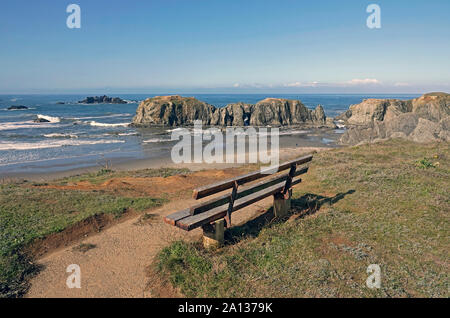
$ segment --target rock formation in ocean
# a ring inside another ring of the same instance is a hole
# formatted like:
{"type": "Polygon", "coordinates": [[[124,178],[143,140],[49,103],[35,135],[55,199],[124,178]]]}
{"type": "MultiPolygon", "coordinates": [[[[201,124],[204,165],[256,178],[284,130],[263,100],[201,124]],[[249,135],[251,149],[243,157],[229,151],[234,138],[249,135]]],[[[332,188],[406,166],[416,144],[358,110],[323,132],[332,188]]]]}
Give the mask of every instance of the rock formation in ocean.
{"type": "Polygon", "coordinates": [[[133,121],[133,126],[149,126],[153,125],[170,126],[186,126],[193,125],[195,120],[201,120],[204,125],[217,126],[264,126],[268,125],[275,126],[302,125],[313,127],[335,127],[332,120],[326,117],[322,107],[319,105],[315,110],[311,110],[305,107],[300,101],[275,98],[268,98],[261,101],[256,104],[246,104],[241,102],[230,104],[223,108],[219,108],[198,100],[192,97],[170,96],[157,96],[143,101],[139,106],[133,121]]]}
{"type": "Polygon", "coordinates": [[[105,96],[100,96],[88,97],[83,100],[78,102],[78,103],[87,104],[125,104],[128,102],[118,97],[110,97],[103,95],[105,96]]]}
{"type": "Polygon", "coordinates": [[[38,123],[49,123],[50,121],[50,120],[40,117],[38,117],[34,119],[33,122],[38,123]]]}
{"type": "Polygon", "coordinates": [[[27,106],[21,105],[14,105],[7,108],[9,110],[27,110],[28,108],[27,106]]]}
{"type": "Polygon", "coordinates": [[[343,135],[339,141],[343,144],[353,145],[363,142],[373,142],[389,138],[403,138],[417,142],[450,141],[450,94],[444,93],[429,93],[415,99],[403,101],[394,99],[368,99],[359,104],[350,106],[348,111],[335,118],[335,119],[344,122],[349,129],[343,135]]]}

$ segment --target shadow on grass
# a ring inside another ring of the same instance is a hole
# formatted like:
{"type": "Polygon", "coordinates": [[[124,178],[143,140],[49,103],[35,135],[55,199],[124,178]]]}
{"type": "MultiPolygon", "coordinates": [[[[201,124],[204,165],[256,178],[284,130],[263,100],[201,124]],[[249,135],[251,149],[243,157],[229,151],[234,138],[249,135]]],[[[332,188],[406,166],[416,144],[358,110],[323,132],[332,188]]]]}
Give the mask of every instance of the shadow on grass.
{"type": "Polygon", "coordinates": [[[271,225],[284,222],[293,215],[297,215],[296,219],[301,219],[308,215],[313,215],[323,206],[331,206],[342,199],[346,196],[355,192],[355,190],[350,190],[344,193],[339,193],[332,197],[328,197],[315,194],[307,193],[300,197],[291,200],[291,209],[289,214],[283,219],[276,219],[272,207],[262,214],[250,220],[244,224],[230,228],[225,233],[225,245],[231,245],[235,244],[244,238],[255,237],[259,234],[262,229],[266,227],[270,227],[271,225]]]}
{"type": "Polygon", "coordinates": [[[339,193],[332,197],[328,197],[315,194],[308,193],[299,198],[292,199],[291,204],[291,210],[294,210],[294,214],[298,214],[297,220],[305,217],[305,216],[314,214],[323,206],[331,206],[339,201],[348,195],[353,194],[356,190],[349,190],[343,193],[339,193]]]}

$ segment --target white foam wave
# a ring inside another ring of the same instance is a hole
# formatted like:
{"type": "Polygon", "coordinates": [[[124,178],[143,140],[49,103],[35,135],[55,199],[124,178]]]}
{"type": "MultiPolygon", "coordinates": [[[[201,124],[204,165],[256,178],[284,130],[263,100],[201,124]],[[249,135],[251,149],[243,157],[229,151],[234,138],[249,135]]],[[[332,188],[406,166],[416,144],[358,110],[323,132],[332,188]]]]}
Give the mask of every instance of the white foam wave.
{"type": "Polygon", "coordinates": [[[322,138],[322,143],[328,144],[333,142],[333,140],[331,139],[326,138],[322,138]]]}
{"type": "Polygon", "coordinates": [[[82,120],[93,119],[108,118],[123,117],[132,116],[132,114],[126,113],[124,114],[115,114],[100,116],[81,117],[70,117],[66,119],[73,120],[82,120]]]}
{"type": "MultiPolygon", "coordinates": [[[[196,136],[205,135],[209,135],[214,134],[222,131],[219,129],[215,128],[211,128],[206,130],[201,131],[191,130],[189,131],[192,135],[196,136]]],[[[283,131],[279,131],[279,135],[281,136],[286,135],[292,135],[307,134],[311,131],[307,130],[285,130],[283,131]]],[[[245,136],[252,132],[251,131],[246,129],[238,129],[240,130],[235,130],[231,132],[236,136],[244,135],[245,136]]],[[[265,130],[267,131],[256,131],[256,134],[260,136],[270,136],[275,132],[270,130],[265,130]]],[[[171,132],[183,129],[184,128],[176,128],[178,129],[166,130],[167,132],[171,132]]],[[[226,132],[222,132],[225,136],[226,132]]]]}
{"type": "Polygon", "coordinates": [[[78,138],[78,136],[74,134],[68,134],[56,133],[52,133],[50,134],[44,134],[44,137],[49,138],[78,138]]]}
{"type": "Polygon", "coordinates": [[[130,132],[128,133],[120,133],[117,135],[122,136],[131,136],[140,135],[136,132],[130,132]]]}
{"type": "Polygon", "coordinates": [[[346,127],[343,120],[338,120],[333,123],[337,126],[338,129],[342,129],[346,128],[346,127]]]}
{"type": "Polygon", "coordinates": [[[94,121],[86,121],[88,122],[83,122],[85,123],[92,126],[101,127],[127,127],[131,124],[129,123],[117,123],[113,124],[109,123],[101,123],[94,121]]]}
{"type": "Polygon", "coordinates": [[[40,142],[30,143],[16,143],[0,142],[0,150],[30,150],[35,149],[56,148],[66,146],[77,146],[88,145],[103,144],[122,143],[125,141],[121,140],[76,140],[69,139],[65,140],[60,140],[40,142]]]}
{"type": "Polygon", "coordinates": [[[166,132],[170,132],[181,131],[185,130],[187,128],[177,128],[173,129],[170,129],[166,130],[166,132]]]}
{"type": "Polygon", "coordinates": [[[36,108],[19,109],[13,109],[3,108],[0,110],[11,111],[24,111],[31,110],[35,110],[36,108]]]}
{"type": "Polygon", "coordinates": [[[151,138],[153,139],[149,139],[142,142],[145,143],[155,143],[164,142],[171,141],[167,139],[157,138],[151,138]]]}
{"type": "Polygon", "coordinates": [[[0,131],[7,130],[25,129],[28,128],[51,128],[55,127],[54,124],[50,123],[35,123],[31,121],[27,121],[25,122],[12,122],[0,123],[0,131]]]}
{"type": "Polygon", "coordinates": [[[49,116],[39,114],[37,115],[38,119],[43,119],[49,121],[51,123],[59,123],[61,121],[59,117],[55,117],[49,116]]]}
{"type": "Polygon", "coordinates": [[[280,135],[291,135],[306,134],[310,132],[307,130],[293,130],[291,131],[284,131],[280,132],[280,135]]]}

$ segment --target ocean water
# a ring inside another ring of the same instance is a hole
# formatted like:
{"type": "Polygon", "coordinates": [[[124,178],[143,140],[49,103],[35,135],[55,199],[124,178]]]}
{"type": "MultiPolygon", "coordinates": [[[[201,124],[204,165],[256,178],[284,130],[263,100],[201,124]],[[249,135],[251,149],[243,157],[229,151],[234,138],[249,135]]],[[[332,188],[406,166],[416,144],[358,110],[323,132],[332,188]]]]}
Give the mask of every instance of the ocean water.
{"type": "MultiPolygon", "coordinates": [[[[170,128],[137,128],[129,127],[139,102],[149,97],[165,94],[109,94],[132,102],[125,104],[102,104],[86,105],[76,103],[89,95],[0,95],[0,177],[16,173],[41,173],[104,165],[109,162],[124,162],[128,160],[164,157],[168,155],[174,143],[170,141],[170,128]],[[27,110],[6,110],[11,105],[23,105],[30,108],[27,110]],[[48,123],[33,123],[38,116],[51,121],[48,123]],[[62,101],[66,104],[56,104],[62,101]]],[[[299,99],[309,108],[315,108],[319,103],[323,106],[327,116],[333,117],[347,110],[350,105],[359,103],[365,98],[387,98],[410,99],[420,95],[340,95],[322,94],[318,95],[272,94],[181,94],[185,96],[193,96],[210,104],[220,107],[235,102],[255,103],[267,97],[299,99]]],[[[293,128],[282,131],[281,137],[292,144],[300,146],[321,143],[325,145],[333,145],[343,130],[337,130],[324,136],[312,131],[303,131],[293,128]]]]}

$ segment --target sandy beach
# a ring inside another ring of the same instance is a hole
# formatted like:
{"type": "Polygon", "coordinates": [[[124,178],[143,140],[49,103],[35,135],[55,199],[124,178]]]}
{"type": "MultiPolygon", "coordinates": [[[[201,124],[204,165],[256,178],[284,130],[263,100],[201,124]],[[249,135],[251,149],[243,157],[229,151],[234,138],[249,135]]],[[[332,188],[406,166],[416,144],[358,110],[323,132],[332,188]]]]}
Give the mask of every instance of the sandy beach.
{"type": "MultiPolygon", "coordinates": [[[[140,159],[136,159],[131,157],[127,158],[114,159],[103,161],[91,161],[87,167],[82,167],[72,168],[70,162],[63,164],[56,172],[52,169],[49,171],[39,171],[39,169],[29,169],[25,168],[21,171],[17,171],[9,172],[4,170],[0,171],[0,180],[9,181],[13,180],[46,181],[68,177],[76,175],[95,172],[101,169],[111,169],[117,171],[129,171],[145,169],[155,169],[164,167],[171,168],[186,168],[194,171],[208,169],[222,169],[244,165],[241,163],[185,163],[177,164],[173,163],[170,157],[170,149],[168,149],[159,156],[140,159]]],[[[338,135],[325,130],[321,131],[320,130],[315,133],[315,139],[310,140],[300,139],[288,136],[282,136],[280,139],[280,152],[279,156],[281,160],[294,154],[325,150],[338,147],[337,142],[338,135]],[[329,138],[329,143],[324,143],[320,141],[324,138],[329,138]]],[[[248,159],[248,147],[246,147],[246,155],[248,159]]]]}

